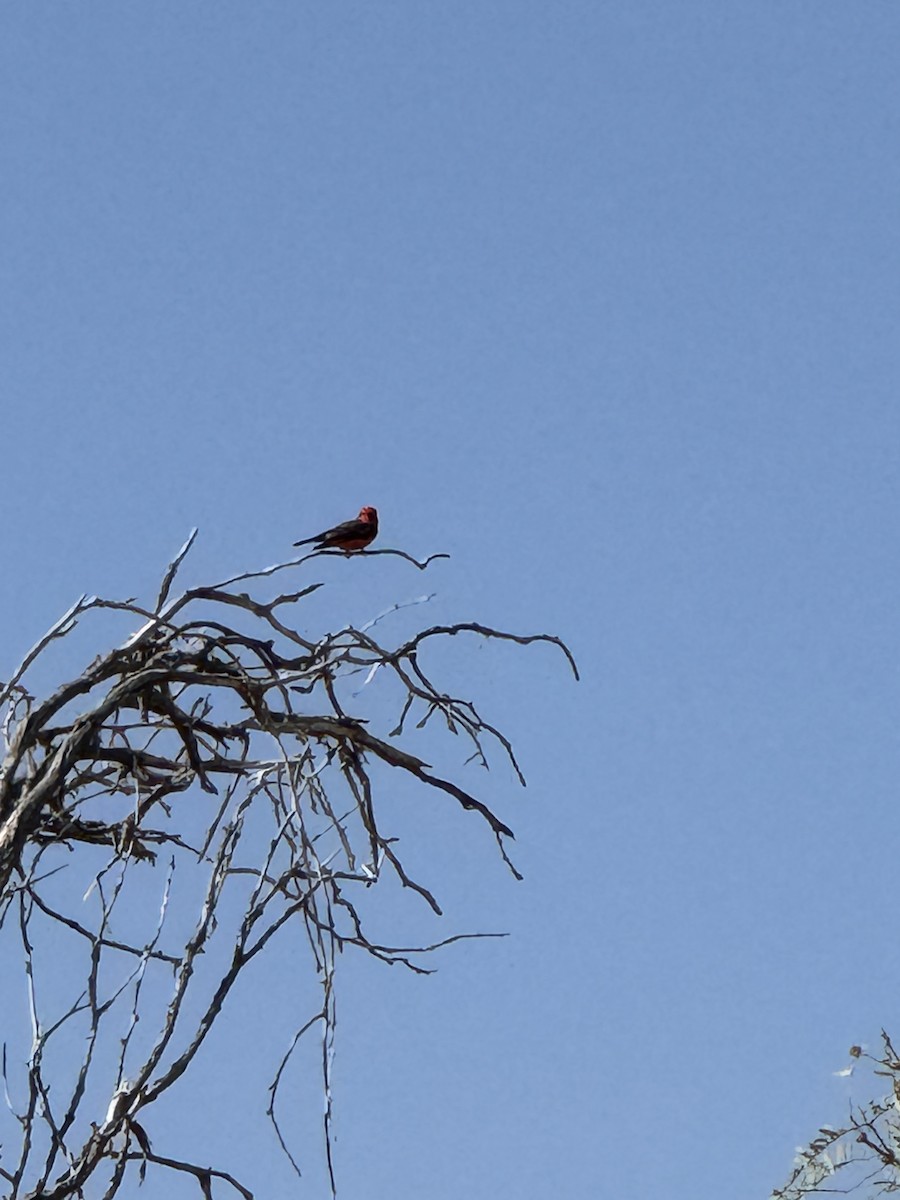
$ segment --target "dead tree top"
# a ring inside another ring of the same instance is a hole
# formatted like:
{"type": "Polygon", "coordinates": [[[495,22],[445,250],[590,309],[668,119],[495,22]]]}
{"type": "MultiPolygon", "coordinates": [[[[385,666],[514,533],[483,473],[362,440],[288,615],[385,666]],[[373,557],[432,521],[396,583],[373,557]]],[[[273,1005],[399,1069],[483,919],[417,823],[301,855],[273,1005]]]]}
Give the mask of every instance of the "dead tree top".
{"type": "MultiPolygon", "coordinates": [[[[130,1165],[180,1171],[197,1178],[202,1194],[211,1197],[214,1181],[252,1196],[231,1174],[154,1152],[144,1124],[153,1101],[182,1078],[219,1017],[226,997],[247,966],[290,921],[305,929],[323,991],[323,1007],[298,1029],[274,1077],[267,1111],[287,1158],[297,1167],[275,1114],[279,1083],[301,1034],[318,1023],[326,1043],[334,1036],[333,969],[335,953],[348,946],[422,972],[416,957],[462,935],[417,948],[387,947],[367,938],[352,887],[370,888],[387,870],[441,914],[430,888],[411,878],[377,816],[376,789],[386,767],[475,813],[490,829],[506,864],[519,877],[506,852],[512,829],[467,787],[437,772],[403,742],[407,727],[437,721],[469,742],[471,759],[486,767],[492,745],[525,783],[508,737],[483,717],[472,701],[448,694],[432,680],[422,659],[433,640],[465,634],[520,643],[548,642],[561,649],[577,679],[575,661],[561,639],[545,634],[518,636],[472,622],[428,627],[397,645],[386,646],[372,634],[377,620],[360,629],[348,625],[312,638],[298,628],[304,601],[323,585],[316,582],[267,600],[254,593],[259,582],[307,563],[322,551],[170,596],[176,577],[197,533],[193,532],[164,573],[155,606],[84,596],[39,640],[0,690],[4,750],[0,774],[0,930],[17,913],[33,1037],[20,1106],[6,1045],[2,1065],[8,1106],[23,1135],[14,1163],[5,1144],[0,1170],[13,1198],[77,1196],[96,1171],[107,1167],[106,1196],[114,1196],[130,1165]],[[135,618],[136,631],[42,700],[29,687],[30,670],[46,651],[97,610],[115,610],[135,618]],[[84,971],[64,1016],[47,1025],[35,997],[35,930],[43,921],[84,947],[84,971]],[[349,709],[344,682],[353,674],[366,680],[387,671],[402,699],[385,732],[349,709]],[[142,935],[121,936],[112,926],[133,870],[158,864],[161,890],[142,935]],[[44,1050],[67,1022],[88,1021],[88,1051],[68,1082],[44,1075],[44,1050]],[[201,873],[204,896],[187,941],[169,936],[171,887],[176,871],[201,873]],[[47,887],[80,860],[90,861],[92,916],[74,906],[64,911],[48,897],[47,887]],[[147,1022],[144,980],[159,970],[174,978],[169,1004],[147,1022]],[[199,954],[208,967],[221,944],[226,945],[215,987],[188,1005],[199,954]],[[236,878],[248,881],[249,893],[228,933],[220,899],[236,878]],[[126,1033],[113,1035],[114,1054],[103,1059],[101,1031],[124,1004],[126,1033]],[[100,1076],[104,1110],[87,1112],[88,1080],[100,1076]],[[104,996],[100,963],[111,961],[122,980],[104,996]],[[178,800],[192,789],[211,797],[211,806],[186,806],[178,800]],[[149,1048],[137,1049],[137,1020],[157,1032],[149,1048]]],[[[329,1055],[323,1058],[326,1148],[333,1192],[329,1055]]],[[[420,562],[400,550],[359,552],[359,560],[394,554],[423,570],[441,554],[420,562]]]]}

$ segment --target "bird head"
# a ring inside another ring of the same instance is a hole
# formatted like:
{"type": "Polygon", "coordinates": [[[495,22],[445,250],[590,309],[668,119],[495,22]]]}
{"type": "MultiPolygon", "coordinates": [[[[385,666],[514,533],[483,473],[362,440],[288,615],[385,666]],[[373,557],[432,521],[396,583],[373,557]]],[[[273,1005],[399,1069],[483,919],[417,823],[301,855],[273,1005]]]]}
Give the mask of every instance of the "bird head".
{"type": "Polygon", "coordinates": [[[369,523],[377,524],[377,510],[371,506],[365,506],[360,510],[358,519],[364,522],[369,523]]]}

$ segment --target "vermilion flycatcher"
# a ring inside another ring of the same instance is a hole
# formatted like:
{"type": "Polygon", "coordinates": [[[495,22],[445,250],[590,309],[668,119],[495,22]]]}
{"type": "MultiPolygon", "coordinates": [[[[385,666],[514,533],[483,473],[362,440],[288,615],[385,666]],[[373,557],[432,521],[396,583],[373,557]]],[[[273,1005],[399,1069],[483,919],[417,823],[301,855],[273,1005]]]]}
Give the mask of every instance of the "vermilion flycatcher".
{"type": "Polygon", "coordinates": [[[356,519],[342,523],[313,537],[295,542],[293,546],[302,546],[316,542],[316,549],[339,549],[348,553],[363,549],[373,541],[378,531],[378,519],[377,510],[370,506],[364,506],[356,519]]]}

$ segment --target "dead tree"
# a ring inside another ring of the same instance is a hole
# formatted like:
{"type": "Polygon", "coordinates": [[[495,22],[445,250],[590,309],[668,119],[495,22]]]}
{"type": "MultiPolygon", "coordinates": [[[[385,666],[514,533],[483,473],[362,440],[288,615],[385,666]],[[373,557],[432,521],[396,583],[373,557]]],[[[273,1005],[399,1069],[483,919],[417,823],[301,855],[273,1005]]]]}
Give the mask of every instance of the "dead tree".
{"type": "MultiPolygon", "coordinates": [[[[353,947],[377,959],[423,972],[421,954],[438,946],[399,950],[368,939],[360,906],[368,890],[390,874],[439,913],[432,891],[407,873],[391,835],[379,822],[378,781],[390,769],[472,812],[490,831],[508,868],[511,828],[469,790],[436,772],[411,749],[408,726],[437,720],[469,741],[472,757],[486,768],[491,744],[521,773],[506,735],[485,720],[471,701],[449,695],[431,680],[425,660],[435,640],[461,635],[557,645],[578,677],[572,655],[559,639],[546,635],[520,637],[472,623],[426,628],[396,646],[383,645],[368,628],[345,627],[313,637],[298,630],[306,601],[322,584],[262,599],[269,577],[315,559],[320,552],[169,598],[178,571],[193,541],[194,533],[167,569],[154,607],[82,597],[36,645],[0,690],[4,751],[0,780],[0,974],[6,1125],[0,1125],[0,1176],[10,1200],[55,1200],[88,1194],[113,1198],[132,1176],[166,1170],[195,1178],[202,1196],[253,1193],[229,1172],[168,1153],[148,1136],[155,1101],[189,1082],[196,1058],[247,967],[290,929],[302,931],[321,990],[321,1007],[295,1028],[262,1103],[284,1153],[299,1173],[284,1126],[279,1089],[300,1039],[317,1029],[322,1040],[326,1164],[334,1193],[329,1045],[334,1035],[334,965],[337,952],[353,947]],[[30,682],[53,646],[102,609],[123,613],[137,630],[43,700],[30,682]],[[378,673],[390,679],[399,704],[380,730],[353,712],[353,691],[378,673]],[[78,1045],[74,1060],[55,1047],[78,1045]]],[[[368,551],[360,559],[393,553],[424,569],[400,551],[368,551]]]]}

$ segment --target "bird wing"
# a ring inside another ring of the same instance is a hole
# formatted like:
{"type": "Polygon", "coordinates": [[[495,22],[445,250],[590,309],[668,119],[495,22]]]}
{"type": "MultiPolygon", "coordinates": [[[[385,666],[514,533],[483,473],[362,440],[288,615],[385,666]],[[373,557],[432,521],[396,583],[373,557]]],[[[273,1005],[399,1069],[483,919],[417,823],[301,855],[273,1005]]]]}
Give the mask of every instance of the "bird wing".
{"type": "Polygon", "coordinates": [[[363,521],[357,518],[340,524],[315,536],[294,543],[295,546],[317,543],[325,545],[355,539],[368,537],[373,534],[373,522],[363,521]]]}
{"type": "Polygon", "coordinates": [[[357,539],[367,537],[373,533],[373,523],[358,519],[354,519],[340,524],[318,536],[315,540],[331,542],[357,539]]]}

